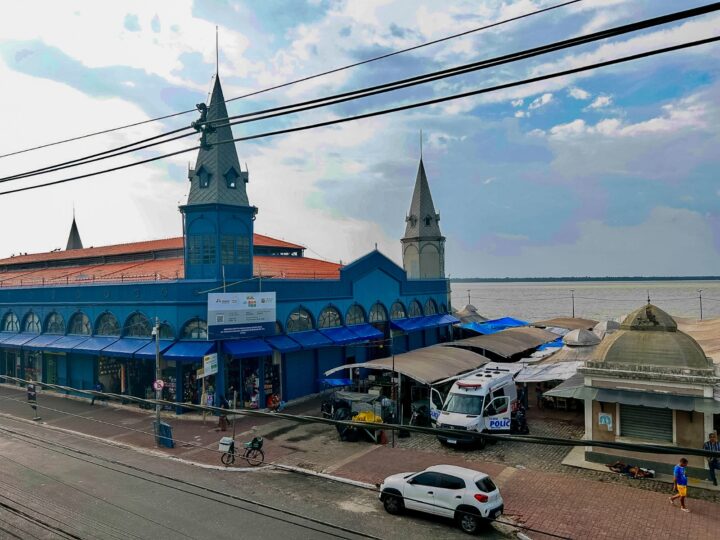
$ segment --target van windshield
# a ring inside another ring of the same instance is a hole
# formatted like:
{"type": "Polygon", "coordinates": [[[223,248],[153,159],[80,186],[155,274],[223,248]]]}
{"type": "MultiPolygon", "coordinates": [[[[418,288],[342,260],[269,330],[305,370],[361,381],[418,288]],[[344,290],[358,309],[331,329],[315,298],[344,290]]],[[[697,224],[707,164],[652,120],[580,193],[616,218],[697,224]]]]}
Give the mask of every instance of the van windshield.
{"type": "Polygon", "coordinates": [[[450,413],[455,413],[471,415],[480,415],[482,412],[483,396],[455,394],[450,394],[443,410],[450,413]]]}

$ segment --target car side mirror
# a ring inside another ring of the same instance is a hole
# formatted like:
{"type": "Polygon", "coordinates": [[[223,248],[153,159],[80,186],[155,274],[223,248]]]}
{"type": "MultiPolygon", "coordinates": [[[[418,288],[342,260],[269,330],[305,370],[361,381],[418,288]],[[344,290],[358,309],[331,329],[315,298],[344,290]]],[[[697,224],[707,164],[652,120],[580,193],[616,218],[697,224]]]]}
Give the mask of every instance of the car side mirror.
{"type": "Polygon", "coordinates": [[[485,410],[485,416],[493,416],[497,414],[496,410],[494,406],[490,405],[485,410]]]}

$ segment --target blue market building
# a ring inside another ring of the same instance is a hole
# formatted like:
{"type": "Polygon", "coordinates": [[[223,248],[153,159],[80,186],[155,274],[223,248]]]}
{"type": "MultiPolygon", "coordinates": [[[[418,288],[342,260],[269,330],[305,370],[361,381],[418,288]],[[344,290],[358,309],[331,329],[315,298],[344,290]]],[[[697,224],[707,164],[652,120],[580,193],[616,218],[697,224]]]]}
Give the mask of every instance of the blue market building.
{"type": "MultiPolygon", "coordinates": [[[[155,375],[156,344],[152,332],[157,323],[160,336],[160,362],[167,400],[198,403],[200,399],[198,372],[205,355],[218,353],[218,373],[205,380],[215,400],[237,389],[241,406],[264,408],[272,393],[291,401],[317,392],[323,372],[335,366],[382,357],[448,340],[455,319],[450,314],[449,282],[444,275],[444,242],[421,158],[402,245],[404,269],[376,250],[345,266],[305,257],[303,246],[254,233],[254,219],[258,209],[249,203],[246,187],[250,175],[241,169],[234,144],[216,144],[232,138],[231,128],[225,125],[205,134],[194,168],[189,171],[190,190],[187,201],[181,208],[183,237],[84,249],[74,218],[66,250],[18,255],[0,261],[0,374],[81,389],[92,389],[99,380],[108,391],[147,398],[155,375]],[[273,334],[241,340],[208,340],[207,293],[221,291],[225,283],[227,292],[275,291],[277,300],[277,320],[273,334]]],[[[208,121],[228,117],[220,82],[216,76],[207,115],[208,121]]]]}

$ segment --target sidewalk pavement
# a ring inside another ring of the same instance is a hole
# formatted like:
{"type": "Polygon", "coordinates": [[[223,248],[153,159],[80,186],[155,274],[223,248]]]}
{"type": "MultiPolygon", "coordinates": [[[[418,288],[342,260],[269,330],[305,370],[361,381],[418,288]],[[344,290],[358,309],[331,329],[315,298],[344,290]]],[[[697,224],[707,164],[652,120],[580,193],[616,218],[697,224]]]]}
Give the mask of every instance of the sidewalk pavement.
{"type": "MultiPolygon", "coordinates": [[[[518,466],[510,462],[499,462],[497,448],[495,453],[447,451],[437,453],[429,443],[407,448],[392,448],[388,445],[340,442],[334,428],[318,424],[304,424],[278,418],[238,417],[235,426],[238,441],[247,441],[257,434],[264,437],[266,461],[334,475],[341,478],[373,484],[379,483],[387,476],[398,472],[419,470],[438,463],[467,466],[490,474],[501,489],[506,505],[506,514],[527,527],[576,539],[630,539],[641,538],[702,540],[718,537],[720,505],[716,494],[704,493],[705,501],[694,497],[702,492],[691,486],[688,503],[691,513],[685,513],[668,502],[670,488],[663,485],[655,491],[648,489],[649,484],[619,483],[613,474],[593,471],[586,477],[577,468],[558,466],[551,470],[518,466]]],[[[38,413],[46,425],[78,432],[143,449],[160,451],[166,454],[205,465],[220,465],[219,439],[232,433],[217,431],[217,418],[176,420],[171,417],[163,418],[171,424],[176,445],[173,449],[155,449],[153,430],[154,413],[97,402],[92,407],[88,400],[70,399],[46,391],[38,395],[38,413]]],[[[0,384],[0,413],[26,419],[34,417],[23,390],[0,384]]],[[[319,415],[319,400],[313,400],[287,408],[290,414],[319,415]]],[[[526,535],[533,539],[552,538],[536,532],[526,531],[526,535]]],[[[529,453],[534,447],[527,445],[529,453]]]]}

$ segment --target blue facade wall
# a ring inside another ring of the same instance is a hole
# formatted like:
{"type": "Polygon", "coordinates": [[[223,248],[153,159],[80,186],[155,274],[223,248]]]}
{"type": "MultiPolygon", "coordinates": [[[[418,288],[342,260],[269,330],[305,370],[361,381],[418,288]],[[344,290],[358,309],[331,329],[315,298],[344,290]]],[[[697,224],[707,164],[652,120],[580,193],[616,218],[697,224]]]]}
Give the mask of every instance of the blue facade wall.
{"type": "Polygon", "coordinates": [[[342,347],[331,347],[318,350],[318,378],[322,378],[325,371],[344,364],[345,360],[344,352],[342,347]]]}
{"type": "Polygon", "coordinates": [[[284,371],[284,377],[285,399],[290,400],[298,398],[315,392],[316,382],[316,370],[315,351],[302,350],[285,355],[284,371]]]}
{"type": "Polygon", "coordinates": [[[423,331],[418,331],[414,332],[408,333],[409,350],[417,349],[418,348],[423,347],[423,331]]]}
{"type": "Polygon", "coordinates": [[[94,389],[98,361],[97,357],[85,355],[72,355],[69,365],[69,386],[80,389],[94,389]]]}

